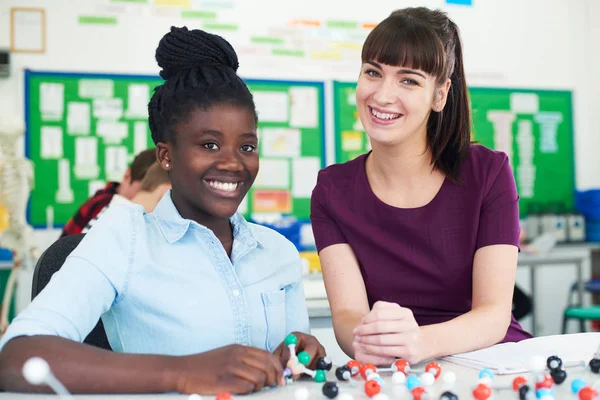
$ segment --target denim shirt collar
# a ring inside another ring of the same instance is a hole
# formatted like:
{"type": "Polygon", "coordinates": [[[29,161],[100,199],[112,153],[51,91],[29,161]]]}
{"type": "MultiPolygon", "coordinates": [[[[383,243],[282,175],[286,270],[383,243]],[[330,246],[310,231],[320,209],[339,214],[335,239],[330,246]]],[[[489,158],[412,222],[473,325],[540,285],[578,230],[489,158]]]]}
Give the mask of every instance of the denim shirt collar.
{"type": "MultiPolygon", "coordinates": [[[[180,214],[172,201],[171,190],[168,190],[159,202],[153,213],[157,221],[163,235],[170,244],[178,241],[185,235],[192,225],[201,230],[212,233],[210,229],[191,220],[183,218],[180,214]]],[[[234,239],[243,243],[250,247],[253,247],[260,243],[256,237],[249,224],[238,211],[229,220],[233,227],[233,233],[234,239]]]]}

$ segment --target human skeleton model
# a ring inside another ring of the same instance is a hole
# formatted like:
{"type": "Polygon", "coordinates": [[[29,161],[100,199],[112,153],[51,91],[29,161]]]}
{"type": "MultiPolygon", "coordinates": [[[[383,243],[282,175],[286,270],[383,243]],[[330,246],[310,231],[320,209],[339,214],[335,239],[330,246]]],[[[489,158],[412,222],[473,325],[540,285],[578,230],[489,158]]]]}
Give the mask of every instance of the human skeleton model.
{"type": "Polygon", "coordinates": [[[17,277],[20,268],[31,269],[39,256],[39,252],[35,244],[32,227],[26,222],[26,209],[30,191],[33,187],[33,166],[30,160],[17,154],[16,144],[22,139],[24,128],[22,123],[6,120],[0,120],[0,203],[8,213],[8,229],[3,232],[0,237],[0,246],[10,249],[13,254],[13,267],[7,283],[0,313],[0,334],[4,333],[8,325],[8,314],[17,277]]]}

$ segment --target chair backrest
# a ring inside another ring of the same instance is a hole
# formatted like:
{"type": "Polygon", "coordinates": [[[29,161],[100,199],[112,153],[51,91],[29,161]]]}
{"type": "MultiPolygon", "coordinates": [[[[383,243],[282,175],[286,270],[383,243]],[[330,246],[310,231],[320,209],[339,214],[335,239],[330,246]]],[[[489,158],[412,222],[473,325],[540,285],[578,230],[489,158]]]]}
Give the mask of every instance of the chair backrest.
{"type": "MultiPolygon", "coordinates": [[[[61,268],[69,254],[79,245],[85,234],[78,234],[76,235],[70,235],[60,238],[43,252],[36,264],[33,276],[32,289],[32,300],[41,292],[50,280],[53,274],[61,268]]],[[[102,321],[101,319],[89,334],[83,342],[103,349],[112,350],[107,338],[102,321]]]]}

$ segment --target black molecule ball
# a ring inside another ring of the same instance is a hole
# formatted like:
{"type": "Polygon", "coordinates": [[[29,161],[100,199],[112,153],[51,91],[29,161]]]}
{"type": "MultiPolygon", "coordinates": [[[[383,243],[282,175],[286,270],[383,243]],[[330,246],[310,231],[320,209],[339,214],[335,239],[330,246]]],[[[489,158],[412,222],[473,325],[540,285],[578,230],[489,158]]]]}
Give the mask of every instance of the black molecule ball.
{"type": "Polygon", "coordinates": [[[322,388],[322,391],[325,396],[330,399],[334,399],[339,393],[339,388],[336,382],[325,382],[322,388]]]}
{"type": "Polygon", "coordinates": [[[598,373],[600,372],[600,359],[598,358],[594,358],[589,362],[589,366],[592,372],[597,374],[598,373]]]}
{"type": "Polygon", "coordinates": [[[332,366],[332,364],[328,359],[327,357],[322,357],[317,360],[317,369],[328,371],[331,370],[332,366]]]}
{"type": "Polygon", "coordinates": [[[562,369],[555,369],[551,370],[550,374],[553,380],[557,385],[561,384],[566,380],[567,376],[567,375],[566,371],[561,368],[562,369]]]}
{"type": "Polygon", "coordinates": [[[440,397],[440,400],[458,400],[458,396],[452,392],[450,391],[446,391],[442,393],[440,397]]]}
{"type": "Polygon", "coordinates": [[[338,367],[335,372],[336,378],[340,381],[348,381],[351,376],[351,370],[347,365],[343,365],[343,366],[338,367]]]}
{"type": "Polygon", "coordinates": [[[547,358],[547,366],[550,371],[561,368],[563,363],[561,359],[558,356],[554,355],[547,358]]]}

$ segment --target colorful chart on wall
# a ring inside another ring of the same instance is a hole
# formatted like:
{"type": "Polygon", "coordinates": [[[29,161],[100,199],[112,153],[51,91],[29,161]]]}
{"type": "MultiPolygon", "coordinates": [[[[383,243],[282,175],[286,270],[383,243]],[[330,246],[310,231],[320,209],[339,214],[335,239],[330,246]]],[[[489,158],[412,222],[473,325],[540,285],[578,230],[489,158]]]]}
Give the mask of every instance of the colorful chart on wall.
{"type": "MultiPolygon", "coordinates": [[[[520,197],[520,214],[525,215],[529,212],[563,212],[573,210],[575,183],[573,136],[572,94],[568,91],[559,91],[483,88],[469,88],[474,130],[473,139],[486,146],[507,153],[511,162],[520,197]]],[[[355,100],[355,83],[334,82],[335,143],[336,163],[343,163],[369,151],[369,142],[357,114],[355,100]]]]}
{"type": "MultiPolygon", "coordinates": [[[[154,146],[147,123],[147,105],[154,87],[162,83],[162,79],[156,76],[110,75],[25,71],[26,115],[26,155],[34,162],[35,180],[28,207],[28,221],[33,227],[63,226],[81,204],[109,181],[119,181],[135,154],[154,146]]],[[[310,194],[316,182],[317,173],[325,164],[324,133],[324,87],[322,82],[305,82],[246,80],[254,96],[259,116],[259,149],[261,157],[260,172],[253,187],[240,206],[240,210],[247,218],[256,213],[274,213],[292,215],[302,220],[308,220],[310,211],[310,194]]]]}

